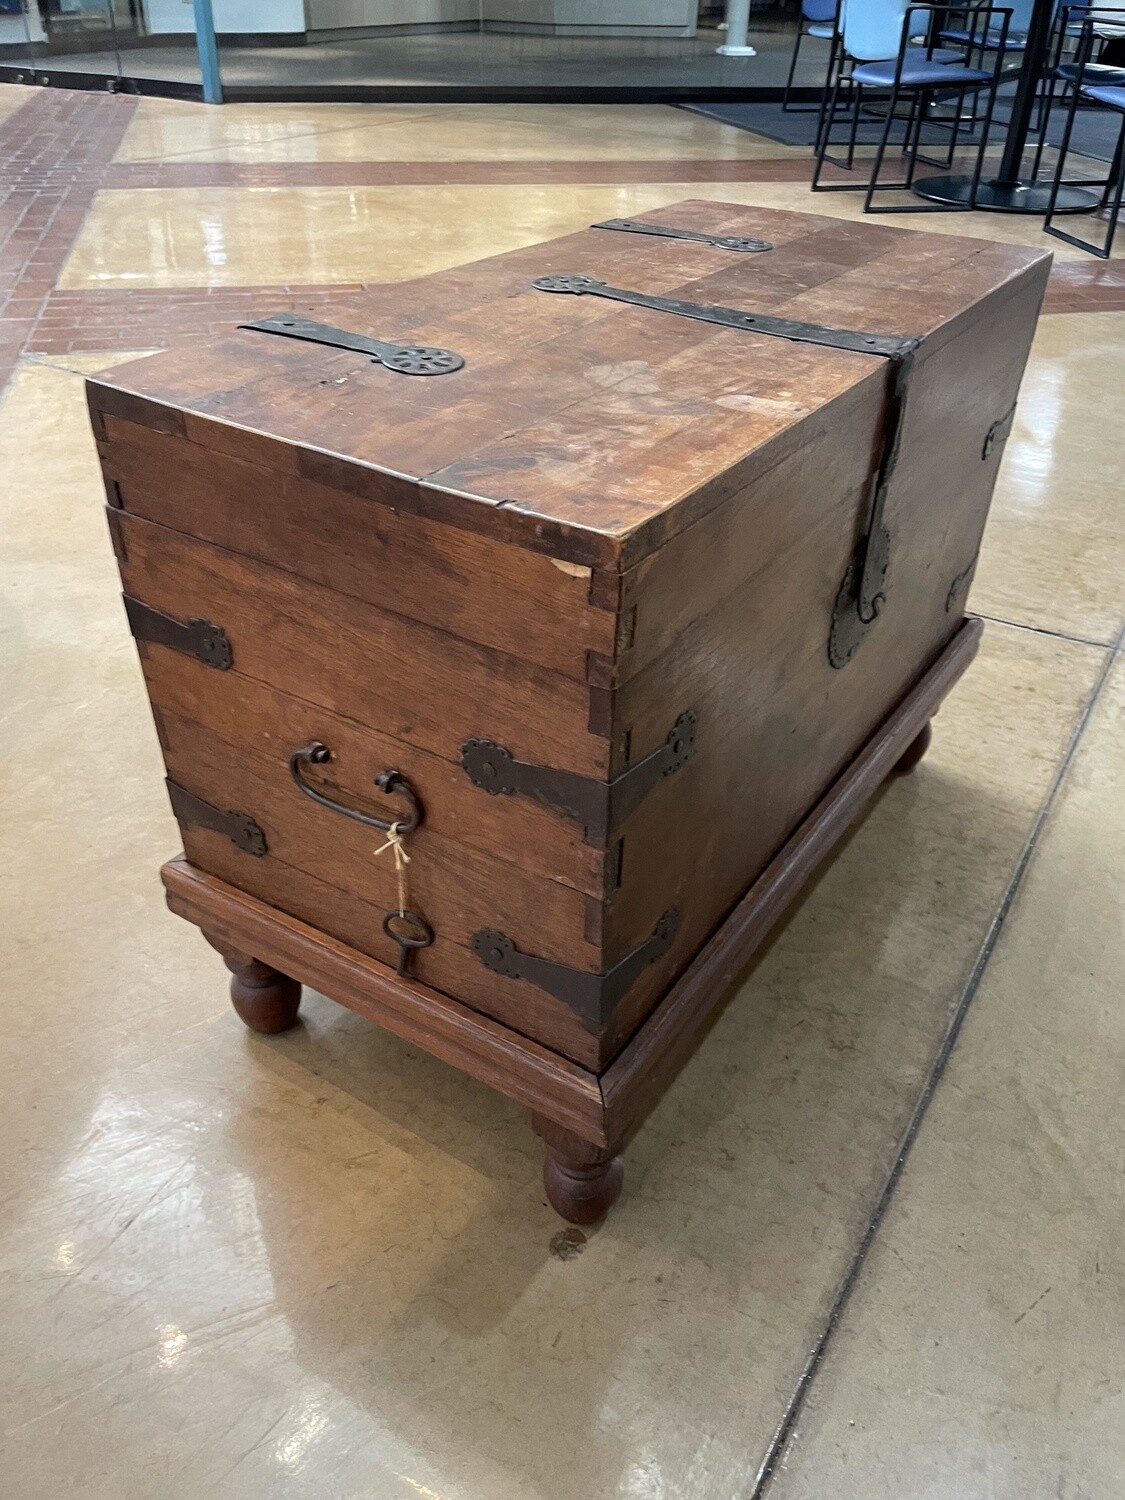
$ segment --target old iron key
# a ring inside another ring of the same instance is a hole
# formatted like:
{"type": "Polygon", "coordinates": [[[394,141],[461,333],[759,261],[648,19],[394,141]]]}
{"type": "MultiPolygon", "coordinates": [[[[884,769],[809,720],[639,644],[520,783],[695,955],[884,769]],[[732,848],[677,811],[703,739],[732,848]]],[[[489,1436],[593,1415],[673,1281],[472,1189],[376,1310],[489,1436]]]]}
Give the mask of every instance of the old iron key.
{"type": "Polygon", "coordinates": [[[382,928],[385,934],[398,944],[400,950],[395,972],[401,977],[405,977],[411,953],[415,950],[429,947],[434,941],[434,931],[426,921],[417,914],[410,911],[401,911],[397,910],[388,911],[382,922],[382,928]],[[396,930],[395,924],[412,924],[417,935],[411,936],[406,933],[396,930]]]}

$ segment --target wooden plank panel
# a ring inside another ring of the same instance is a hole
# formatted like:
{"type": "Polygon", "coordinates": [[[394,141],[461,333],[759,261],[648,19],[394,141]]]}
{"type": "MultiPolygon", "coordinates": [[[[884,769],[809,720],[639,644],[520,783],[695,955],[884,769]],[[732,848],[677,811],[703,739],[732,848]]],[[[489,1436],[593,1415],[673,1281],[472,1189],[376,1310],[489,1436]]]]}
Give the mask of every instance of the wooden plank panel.
{"type": "MultiPolygon", "coordinates": [[[[726,493],[714,488],[714,508],[623,576],[622,607],[630,622],[630,647],[618,656],[616,681],[625,682],[676,641],[685,628],[805,536],[831,506],[845,502],[855,507],[877,464],[885,395],[867,386],[801,426],[809,441],[796,453],[739,487],[744,469],[734,465],[725,477],[726,493]]],[[[916,507],[946,506],[951,525],[960,524],[962,500],[974,511],[962,526],[960,570],[974,558],[1003,449],[982,465],[981,448],[989,427],[1009,410],[1018,389],[1045,274],[1041,268],[1021,278],[1007,297],[982,309],[979,319],[966,323],[948,349],[925,345],[916,363],[902,445],[907,456],[895,477],[891,506],[907,515],[916,507]]],[[[931,553],[927,561],[940,571],[947,565],[931,553]]],[[[633,754],[652,748],[641,742],[633,754]]]]}
{"type": "MultiPolygon", "coordinates": [[[[693,756],[674,776],[660,785],[624,825],[619,887],[610,898],[606,918],[606,962],[634,946],[658,912],[675,902],[684,912],[676,950],[694,952],[896,700],[954,634],[962,610],[946,610],[951,583],[972,560],[986,514],[1001,453],[981,458],[987,426],[1011,407],[1026,358],[1043,281],[1032,276],[1015,302],[994,307],[951,342],[920,360],[910,389],[900,462],[891,487],[886,518],[892,541],[886,605],[851,662],[842,671],[831,668],[826,649],[834,600],[865,511],[861,492],[832,509],[801,536],[798,528],[770,565],[690,623],[682,623],[672,646],[623,683],[614,700],[615,721],[628,731],[637,756],[659,741],[669,703],[696,708],[700,720],[693,756]]],[[[625,1000],[621,1031],[637,1023],[659,991],[647,973],[625,1000]]],[[[675,574],[653,572],[664,593],[647,599],[640,583],[638,617],[660,614],[665,593],[676,590],[675,574]]]]}
{"type": "MultiPolygon", "coordinates": [[[[307,768],[306,779],[332,798],[385,817],[384,799],[373,787],[374,776],[389,766],[401,771],[415,789],[424,809],[424,820],[416,838],[458,842],[477,855],[498,856],[533,874],[599,898],[604,891],[604,853],[584,842],[577,822],[525,797],[491,796],[473,784],[461,767],[233,671],[220,676],[197,660],[174,651],[152,649],[141,643],[142,662],[151,703],[160,715],[203,725],[230,746],[265,757],[284,767],[293,748],[318,740],[330,747],[334,758],[328,766],[307,768]]],[[[176,774],[185,767],[181,756],[170,769],[176,774]]]]}
{"type": "MultiPolygon", "coordinates": [[[[694,517],[682,505],[703,483],[745,461],[747,471],[759,471],[772,461],[771,445],[786,437],[795,447],[804,443],[803,425],[810,415],[866,381],[885,381],[884,363],[863,355],[790,343],[763,335],[718,329],[707,340],[696,337],[679,353],[659,364],[644,362],[623,379],[557,413],[547,422],[515,432],[432,475],[432,481],[497,496],[507,507],[623,537],[680,501],[667,525],[677,530],[694,517]]],[[[617,321],[650,341],[671,327],[683,343],[684,330],[703,325],[652,311],[627,309],[617,321]]]]}
{"type": "Polygon", "coordinates": [[[217,453],[199,444],[106,416],[100,449],[105,476],[116,484],[118,501],[125,511],[308,578],[314,582],[584,681],[587,651],[612,655],[615,630],[614,612],[590,605],[590,569],[562,568],[550,558],[364,500],[293,475],[217,453]]]}
{"type": "MultiPolygon", "coordinates": [[[[411,336],[449,345],[452,331],[470,363],[459,375],[424,382],[394,375],[359,357],[305,344],[284,351],[248,348],[248,343],[282,345],[288,341],[243,333],[218,342],[205,358],[164,356],[110,376],[107,381],[221,421],[224,442],[238,429],[274,432],[283,443],[417,476],[446,472],[445,484],[458,491],[465,524],[487,528],[486,511],[526,506],[530,521],[509,520],[514,532],[530,538],[543,526],[620,533],[670,508],[728,468],[739,430],[717,399],[686,413],[657,470],[648,466],[653,442],[673,426],[671,408],[622,383],[606,401],[597,392],[580,399],[591,380],[590,348],[598,369],[636,359],[668,403],[676,393],[671,383],[660,388],[668,358],[644,353],[644,340],[662,341],[661,320],[589,298],[553,297],[528,291],[533,276],[568,269],[645,290],[707,300],[720,292],[737,305],[778,308],[831,323],[923,334],[956,319],[978,298],[1018,276],[1040,253],[1023,247],[973,244],[870,224],[845,226],[775,211],[691,201],[640,217],[687,226],[764,233],[777,247],[763,256],[733,256],[709,247],[594,230],[403,286],[360,294],[345,316],[358,330],[386,334],[397,301],[411,336]]],[[[727,360],[733,369],[750,360],[751,339],[694,324],[682,335],[705,362],[727,360]]],[[[819,394],[792,348],[781,356],[773,340],[773,371],[802,410],[819,394]]],[[[740,458],[778,432],[745,424],[740,458]]],[[[836,357],[819,350],[812,369],[824,371],[836,357]]]]}
{"type": "MultiPolygon", "coordinates": [[[[382,832],[314,803],[292,783],[284,758],[259,754],[247,745],[233,747],[203,726],[160,709],[159,722],[169,776],[188,791],[223,810],[235,809],[252,817],[265,833],[269,860],[274,858],[358,895],[384,913],[398,906],[395,868],[390,849],[376,857],[387,841],[382,832]]],[[[409,904],[446,940],[469,947],[474,933],[484,928],[504,930],[522,948],[590,972],[600,969],[600,949],[585,939],[586,898],[572,888],[521,869],[492,854],[487,856],[436,833],[424,823],[406,839],[409,862],[406,871],[409,904]]],[[[375,789],[363,799],[363,810],[390,817],[404,805],[398,798],[382,799],[375,789]]],[[[397,947],[381,936],[381,947],[397,956],[397,947]]]]}
{"type": "MultiPolygon", "coordinates": [[[[400,950],[381,930],[386,908],[341,885],[330,883],[268,854],[262,859],[242,852],[226,836],[205,828],[183,829],[184,850],[191,864],[394,969],[400,950]]],[[[604,1054],[596,1036],[563,1004],[529,983],[494,974],[462,945],[437,932],[433,946],[418,950],[411,961],[411,974],[428,987],[438,990],[585,1066],[598,1066],[604,1054]]]]}
{"type": "MultiPolygon", "coordinates": [[[[732,466],[722,487],[716,485],[705,494],[709,508],[696,523],[679,532],[622,577],[622,606],[631,642],[617,657],[617,681],[624,684],[678,642],[683,631],[733,592],[750,584],[757,574],[801,543],[829,512],[849,506],[838,524],[847,532],[868,491],[877,462],[882,426],[886,373],[884,369],[832,407],[830,422],[821,414],[801,426],[809,441],[772,467],[745,480],[746,466],[732,466]]],[[[634,759],[652,747],[642,741],[634,745],[634,759]]]]}
{"type": "Polygon", "coordinates": [[[606,780],[608,772],[608,740],[588,731],[589,693],[584,684],[386,611],[120,511],[109,510],[125,592],[182,621],[202,616],[225,628],[232,644],[237,671],[453,761],[468,738],[494,739],[508,746],[515,757],[606,780]]]}
{"type": "Polygon", "coordinates": [[[825,857],[857,818],[977,652],[982,622],[972,619],[965,622],[940,658],[884,720],[865,746],[812,810],[616,1060],[601,1076],[608,1138],[618,1147],[627,1141],[674,1078],[732,994],[737,977],[825,857]]]}

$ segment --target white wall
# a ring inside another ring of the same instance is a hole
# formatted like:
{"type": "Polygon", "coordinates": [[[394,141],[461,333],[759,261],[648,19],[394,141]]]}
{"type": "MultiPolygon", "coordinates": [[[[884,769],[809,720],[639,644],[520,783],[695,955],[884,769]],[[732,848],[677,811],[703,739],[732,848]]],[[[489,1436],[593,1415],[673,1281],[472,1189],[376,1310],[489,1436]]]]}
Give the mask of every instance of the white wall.
{"type": "MultiPolygon", "coordinates": [[[[639,33],[673,29],[683,36],[694,32],[698,0],[213,0],[215,25],[218,33],[299,33],[308,32],[349,28],[475,22],[543,27],[578,27],[587,32],[633,30],[639,33]]],[[[191,0],[144,0],[149,30],[154,33],[182,33],[195,31],[191,0]]]]}
{"type": "Polygon", "coordinates": [[[464,22],[478,22],[480,15],[480,0],[307,0],[308,24],[310,31],[328,29],[464,22]]]}
{"type": "Polygon", "coordinates": [[[458,22],[478,22],[480,15],[480,0],[307,0],[309,30],[396,25],[446,24],[458,22]]]}
{"type": "MultiPolygon", "coordinates": [[[[304,0],[212,0],[216,32],[236,33],[305,32],[304,0]]],[[[189,33],[195,30],[192,0],[145,0],[144,8],[149,31],[153,33],[189,33]]]]}
{"type": "Polygon", "coordinates": [[[673,29],[681,34],[693,34],[696,25],[698,0],[482,0],[485,22],[581,29],[588,34],[596,34],[600,31],[628,31],[637,32],[673,29]]]}

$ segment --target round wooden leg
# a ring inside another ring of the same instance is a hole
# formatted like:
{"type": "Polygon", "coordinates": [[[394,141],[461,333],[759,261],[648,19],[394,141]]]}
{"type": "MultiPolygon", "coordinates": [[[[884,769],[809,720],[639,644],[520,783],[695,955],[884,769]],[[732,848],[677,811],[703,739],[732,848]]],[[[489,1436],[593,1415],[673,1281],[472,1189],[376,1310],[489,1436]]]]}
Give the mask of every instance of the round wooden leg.
{"type": "Polygon", "coordinates": [[[894,768],[894,774],[906,774],[912,771],[925,755],[932,741],[932,725],[928,722],[910,744],[894,768]]]}
{"type": "Polygon", "coordinates": [[[545,1145],[544,1184],[549,1203],[562,1218],[575,1225],[591,1225],[601,1220],[616,1201],[621,1191],[624,1173],[623,1163],[614,1148],[598,1146],[584,1140],[545,1117],[531,1113],[531,1124],[545,1145]]]}
{"type": "Polygon", "coordinates": [[[562,1156],[552,1146],[547,1146],[544,1167],[544,1184],[548,1200],[556,1212],[569,1223],[586,1227],[602,1220],[621,1194],[625,1167],[620,1157],[612,1156],[601,1162],[577,1162],[562,1156]]]}
{"type": "Polygon", "coordinates": [[[250,956],[221,944],[213,935],[203,932],[204,937],[219,953],[232,975],[230,990],[233,1007],[244,1024],[253,1031],[264,1034],[276,1034],[293,1026],[297,1021],[302,988],[298,982],[250,956]]]}

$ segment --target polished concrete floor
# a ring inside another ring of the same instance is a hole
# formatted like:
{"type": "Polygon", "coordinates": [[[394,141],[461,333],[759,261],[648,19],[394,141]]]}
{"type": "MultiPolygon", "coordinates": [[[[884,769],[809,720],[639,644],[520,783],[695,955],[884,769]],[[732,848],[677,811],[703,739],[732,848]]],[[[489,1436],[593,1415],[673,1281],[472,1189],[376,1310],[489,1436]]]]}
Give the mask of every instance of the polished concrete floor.
{"type": "MultiPolygon", "coordinates": [[[[783,178],[800,155],[674,110],[228,107],[96,99],[89,151],[15,277],[7,319],[21,343],[0,410],[0,938],[7,998],[0,1092],[0,1494],[22,1500],[753,1500],[1117,1500],[1125,1491],[1123,849],[1125,798],[1125,518],[1120,499],[1125,343],[1118,272],[1064,251],[1063,280],[1040,326],[970,605],[989,619],[982,655],[937,718],[934,748],[912,777],[890,784],[746,977],[736,1000],[628,1151],[625,1194],[602,1229],[564,1245],[538,1189],[538,1151],[515,1106],[312,994],[299,1029],[272,1040],[249,1035],[229,1011],[223,966],[195,931],[165,912],[155,871],[178,844],[106,531],[81,377],[157,340],[162,319],[200,317],[247,286],[313,288],[406,276],[689,194],[853,215],[854,205],[783,178]],[[722,163],[731,180],[699,182],[699,162],[722,163]]],[[[0,88],[0,147],[69,117],[58,99],[0,88]]],[[[1041,242],[1034,223],[950,214],[896,224],[1041,242]]]]}

